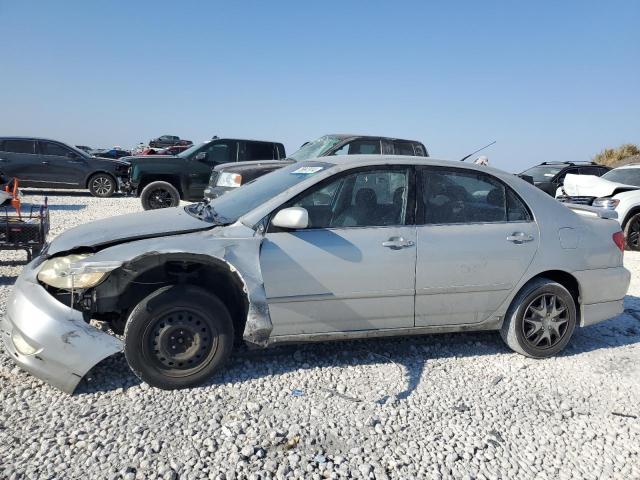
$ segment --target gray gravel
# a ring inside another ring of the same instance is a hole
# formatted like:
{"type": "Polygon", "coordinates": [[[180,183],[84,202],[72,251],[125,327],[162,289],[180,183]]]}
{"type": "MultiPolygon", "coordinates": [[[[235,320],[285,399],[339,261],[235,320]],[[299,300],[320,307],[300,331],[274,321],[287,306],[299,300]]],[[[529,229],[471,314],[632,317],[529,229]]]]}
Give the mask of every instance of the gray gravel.
{"type": "MultiPolygon", "coordinates": [[[[635,273],[627,303],[629,312],[603,324],[578,330],[568,349],[556,358],[536,362],[509,351],[496,333],[458,334],[293,347],[236,354],[225,371],[203,387],[173,392],[157,390],[140,383],[129,371],[121,354],[104,361],[72,397],[18,370],[3,351],[0,355],[0,478],[106,478],[110,479],[283,478],[538,478],[559,479],[640,478],[640,254],[627,252],[625,262],[635,273]]],[[[96,199],[83,194],[50,195],[53,234],[91,219],[140,210],[138,198],[96,199]]],[[[25,257],[24,253],[2,252],[0,263],[0,309],[4,310],[6,298],[25,257]]]]}

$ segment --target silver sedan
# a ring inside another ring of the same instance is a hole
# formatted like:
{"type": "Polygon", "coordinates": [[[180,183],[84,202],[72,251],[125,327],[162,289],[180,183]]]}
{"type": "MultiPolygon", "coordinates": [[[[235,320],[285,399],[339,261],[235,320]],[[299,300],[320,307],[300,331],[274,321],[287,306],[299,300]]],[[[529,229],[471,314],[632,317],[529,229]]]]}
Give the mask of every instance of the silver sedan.
{"type": "Polygon", "coordinates": [[[123,349],[130,367],[142,380],[161,388],[179,388],[201,383],[223,364],[238,341],[262,347],[286,343],[477,330],[497,330],[510,348],[529,357],[542,358],[556,354],[567,345],[575,328],[599,322],[621,313],[631,274],[623,267],[623,236],[612,212],[577,206],[568,208],[514,175],[484,167],[414,157],[338,156],[288,165],[211,202],[117,217],[76,227],[57,237],[20,275],[0,326],[6,349],[21,367],[71,393],[83,376],[101,360],[123,349]]]}

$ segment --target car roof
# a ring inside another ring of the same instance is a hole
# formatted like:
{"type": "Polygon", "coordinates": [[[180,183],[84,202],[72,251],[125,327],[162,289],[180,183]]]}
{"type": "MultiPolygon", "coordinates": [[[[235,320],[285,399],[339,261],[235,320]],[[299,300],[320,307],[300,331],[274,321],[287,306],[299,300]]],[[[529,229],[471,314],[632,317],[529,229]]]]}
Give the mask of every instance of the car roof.
{"type": "Polygon", "coordinates": [[[71,145],[66,142],[60,140],[48,138],[40,137],[18,136],[0,136],[0,140],[22,140],[45,141],[50,141],[60,143],[62,143],[66,145],[71,145]]]}
{"type": "Polygon", "coordinates": [[[330,136],[338,138],[342,140],[353,138],[372,139],[382,139],[394,141],[401,141],[408,142],[423,143],[417,140],[411,140],[394,137],[382,136],[371,135],[351,134],[337,133],[339,134],[329,134],[323,136],[330,136]]]}

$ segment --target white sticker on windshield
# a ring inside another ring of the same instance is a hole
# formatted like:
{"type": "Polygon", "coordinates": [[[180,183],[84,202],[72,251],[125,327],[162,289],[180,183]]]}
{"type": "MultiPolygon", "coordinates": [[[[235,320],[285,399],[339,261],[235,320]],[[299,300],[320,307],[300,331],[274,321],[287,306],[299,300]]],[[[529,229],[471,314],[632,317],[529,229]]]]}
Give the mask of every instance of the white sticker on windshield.
{"type": "Polygon", "coordinates": [[[545,173],[544,176],[547,177],[554,177],[555,175],[556,174],[549,173],[545,173]]]}
{"type": "Polygon", "coordinates": [[[312,167],[308,166],[306,167],[301,167],[290,173],[293,174],[308,175],[316,173],[322,170],[324,168],[322,167],[312,167]]]}

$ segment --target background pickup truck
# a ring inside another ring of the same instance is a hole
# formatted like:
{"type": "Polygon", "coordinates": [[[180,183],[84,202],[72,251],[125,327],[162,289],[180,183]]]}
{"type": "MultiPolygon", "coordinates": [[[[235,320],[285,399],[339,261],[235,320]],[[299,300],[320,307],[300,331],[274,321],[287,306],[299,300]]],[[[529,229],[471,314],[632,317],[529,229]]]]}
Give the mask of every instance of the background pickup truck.
{"type": "Polygon", "coordinates": [[[172,135],[163,135],[159,137],[151,140],[150,139],[149,146],[155,148],[164,148],[177,145],[188,146],[193,144],[193,142],[189,140],[180,139],[180,137],[172,135]]]}
{"type": "Polygon", "coordinates": [[[130,162],[129,180],[124,187],[125,192],[140,196],[144,210],[177,206],[180,200],[197,201],[202,199],[213,168],[221,163],[257,160],[281,160],[286,156],[283,144],[278,142],[223,138],[218,138],[192,147],[176,155],[161,155],[126,157],[123,159],[130,162]]]}

